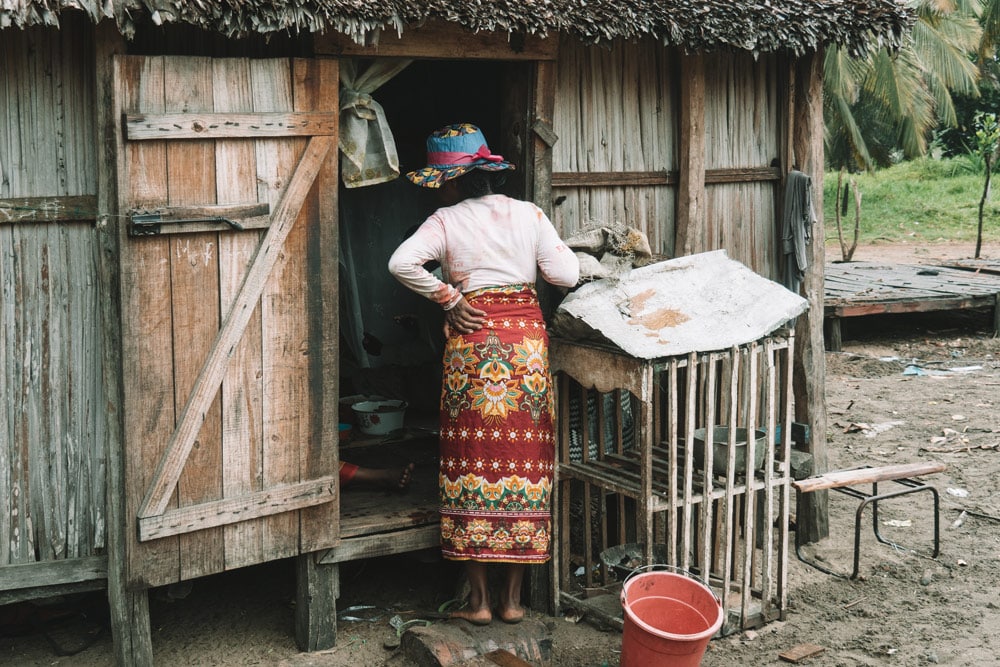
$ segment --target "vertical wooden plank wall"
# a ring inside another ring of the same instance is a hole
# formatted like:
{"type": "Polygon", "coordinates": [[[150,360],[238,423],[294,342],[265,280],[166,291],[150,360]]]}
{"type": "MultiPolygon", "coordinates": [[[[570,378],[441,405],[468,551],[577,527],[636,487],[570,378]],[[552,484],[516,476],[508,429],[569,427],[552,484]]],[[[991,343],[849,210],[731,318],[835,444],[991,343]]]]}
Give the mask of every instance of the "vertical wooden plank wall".
{"type": "MultiPolygon", "coordinates": [[[[705,56],[705,170],[741,170],[766,168],[781,156],[781,136],[779,123],[783,115],[777,87],[779,62],[774,56],[763,55],[755,59],[747,53],[718,53],[705,56]]],[[[707,184],[706,189],[706,225],[701,245],[702,250],[725,248],[729,256],[745,264],[756,272],[770,279],[778,280],[778,261],[777,190],[775,177],[767,180],[707,184]]]]}
{"type": "Polygon", "coordinates": [[[616,42],[610,50],[605,46],[587,46],[567,37],[560,44],[553,128],[559,139],[553,147],[553,222],[564,237],[593,226],[622,225],[637,228],[647,234],[654,253],[673,254],[674,187],[667,182],[668,173],[677,169],[675,96],[672,92],[670,69],[671,52],[652,42],[630,43],[616,42]]]}
{"type": "Polygon", "coordinates": [[[0,565],[81,558],[102,552],[106,545],[105,474],[100,318],[94,207],[46,221],[13,223],[1,200],[16,198],[56,198],[95,195],[94,88],[94,32],[83,19],[68,16],[64,31],[41,28],[4,31],[0,44],[0,397],[0,565]]]}
{"type": "MultiPolygon", "coordinates": [[[[298,310],[290,300],[305,284],[305,227],[299,219],[281,249],[282,256],[270,277],[261,298],[263,350],[262,367],[265,378],[263,401],[263,431],[264,455],[262,471],[264,487],[298,481],[300,453],[299,444],[309,431],[300,431],[299,410],[305,414],[308,403],[307,388],[301,381],[307,359],[303,353],[307,351],[307,322],[297,321],[298,310]]],[[[268,201],[274,209],[306,143],[304,137],[257,142],[257,179],[259,186],[258,201],[268,201]]],[[[260,112],[292,109],[294,101],[291,75],[287,67],[275,69],[273,61],[252,61],[253,111],[260,112]]],[[[267,518],[264,523],[263,547],[270,559],[288,557],[298,553],[298,518],[296,514],[279,514],[267,518]]],[[[308,215],[308,204],[301,215],[308,215]]]]}
{"type": "MultiPolygon", "coordinates": [[[[218,233],[175,234],[169,237],[172,336],[174,343],[174,404],[179,408],[186,403],[217,334],[220,322],[218,233]]],[[[167,141],[166,170],[168,204],[173,206],[216,204],[216,166],[214,142],[209,140],[167,141]]],[[[179,507],[221,497],[221,399],[217,396],[207,411],[198,438],[198,445],[193,448],[177,487],[179,507]]],[[[209,58],[174,58],[164,72],[165,108],[167,112],[209,112],[213,110],[213,65],[209,58]]],[[[222,528],[213,528],[180,536],[181,579],[190,579],[222,570],[222,528]]]]}
{"type": "MultiPolygon", "coordinates": [[[[339,406],[339,279],[338,150],[331,150],[315,182],[303,215],[311,216],[304,236],[307,310],[312,314],[304,328],[309,347],[306,362],[309,367],[306,388],[313,418],[300,452],[300,478],[312,479],[337,475],[338,470],[339,406]]],[[[339,103],[339,60],[325,58],[314,60],[297,59],[292,63],[296,110],[335,109],[339,103]]],[[[336,501],[304,509],[300,512],[299,551],[306,554],[331,545],[331,535],[339,536],[340,499],[339,492],[336,501]]],[[[310,610],[325,610],[321,602],[310,610]]],[[[331,594],[331,605],[337,595],[331,594]]],[[[321,583],[324,578],[321,574],[317,579],[321,583]]],[[[326,580],[332,573],[326,571],[326,580]]]]}
{"type": "MultiPolygon", "coordinates": [[[[259,305],[252,314],[243,337],[235,348],[222,385],[222,481],[224,497],[232,497],[262,490],[263,451],[260,445],[263,419],[262,385],[261,315],[259,305]]],[[[253,142],[242,140],[219,140],[216,145],[216,173],[214,177],[218,199],[221,203],[257,201],[255,148],[253,142]]],[[[261,233],[219,234],[219,254],[221,262],[219,267],[220,303],[223,312],[228,312],[238,291],[261,238],[261,233]]],[[[214,107],[216,112],[252,110],[251,62],[246,59],[221,59],[213,61],[214,107]]],[[[224,527],[225,567],[230,569],[263,561],[263,520],[250,520],[224,527]]]]}
{"type": "MultiPolygon", "coordinates": [[[[174,427],[177,409],[173,390],[173,355],[171,321],[171,285],[168,237],[132,238],[128,236],[127,219],[117,219],[120,246],[122,311],[122,374],[125,386],[123,394],[125,470],[125,535],[127,542],[129,585],[156,585],[178,580],[180,576],[180,554],[176,537],[139,544],[133,522],[174,427]],[[142,433],[142,439],[130,435],[142,433]]],[[[164,206],[167,202],[167,149],[164,141],[123,143],[120,128],[115,135],[119,141],[118,189],[121,199],[132,203],[138,208],[164,206]]],[[[164,63],[162,58],[120,60],[116,73],[116,108],[161,113],[165,112],[164,63]]],[[[176,495],[169,506],[177,507],[176,495]]]]}

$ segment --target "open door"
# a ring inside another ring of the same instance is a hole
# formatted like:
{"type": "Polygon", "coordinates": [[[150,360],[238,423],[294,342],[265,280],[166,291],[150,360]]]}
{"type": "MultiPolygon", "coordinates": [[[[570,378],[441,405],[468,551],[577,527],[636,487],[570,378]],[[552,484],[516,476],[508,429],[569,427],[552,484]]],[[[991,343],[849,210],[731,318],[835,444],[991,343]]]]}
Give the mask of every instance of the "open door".
{"type": "Polygon", "coordinates": [[[126,519],[136,524],[126,531],[129,585],[155,586],[334,546],[338,537],[337,372],[337,62],[333,60],[264,60],[129,56],[116,59],[114,108],[122,123],[117,146],[120,248],[126,519]]]}

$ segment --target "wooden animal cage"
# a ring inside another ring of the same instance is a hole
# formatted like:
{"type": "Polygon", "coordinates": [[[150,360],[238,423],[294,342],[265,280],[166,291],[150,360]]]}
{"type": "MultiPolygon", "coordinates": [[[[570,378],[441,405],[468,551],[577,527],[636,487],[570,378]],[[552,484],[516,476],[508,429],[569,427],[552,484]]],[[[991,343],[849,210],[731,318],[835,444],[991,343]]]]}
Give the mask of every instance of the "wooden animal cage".
{"type": "Polygon", "coordinates": [[[673,566],[708,581],[727,611],[722,635],[760,625],[783,616],[786,605],[791,433],[791,398],[792,332],[786,331],[728,349],[649,360],[633,358],[618,350],[554,339],[551,352],[553,373],[556,377],[559,442],[557,456],[553,590],[556,605],[586,610],[621,628],[620,585],[632,569],[649,564],[673,566]],[[738,428],[757,435],[738,447],[738,428]]]}

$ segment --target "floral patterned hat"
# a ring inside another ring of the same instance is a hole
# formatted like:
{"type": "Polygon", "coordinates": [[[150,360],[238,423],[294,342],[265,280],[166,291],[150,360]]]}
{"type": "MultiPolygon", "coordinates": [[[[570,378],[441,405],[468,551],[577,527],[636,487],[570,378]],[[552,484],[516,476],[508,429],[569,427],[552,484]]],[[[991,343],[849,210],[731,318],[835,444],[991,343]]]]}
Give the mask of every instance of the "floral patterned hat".
{"type": "Polygon", "coordinates": [[[407,173],[406,177],[416,185],[429,188],[439,188],[443,182],[456,178],[473,169],[480,169],[486,171],[497,171],[515,168],[514,164],[504,161],[503,156],[491,154],[482,131],[475,125],[464,123],[449,125],[433,132],[426,141],[428,167],[407,173]]]}

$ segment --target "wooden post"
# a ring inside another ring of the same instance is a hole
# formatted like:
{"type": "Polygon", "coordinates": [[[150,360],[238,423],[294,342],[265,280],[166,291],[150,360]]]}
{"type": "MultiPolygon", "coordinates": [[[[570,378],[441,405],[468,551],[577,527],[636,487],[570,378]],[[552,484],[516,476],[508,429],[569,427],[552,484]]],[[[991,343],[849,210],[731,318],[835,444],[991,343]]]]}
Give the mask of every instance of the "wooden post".
{"type": "MultiPolygon", "coordinates": [[[[823,52],[819,51],[798,60],[795,69],[795,85],[793,153],[800,170],[811,177],[813,205],[817,218],[811,243],[808,247],[809,262],[802,285],[803,295],[808,300],[809,310],[797,319],[795,335],[797,343],[794,350],[793,381],[796,420],[808,424],[810,429],[809,450],[813,457],[814,470],[819,473],[827,471],[826,433],[827,415],[824,395],[825,365],[823,328],[824,312],[824,271],[825,263],[823,213],[824,126],[823,117],[823,52]]],[[[798,496],[796,540],[800,543],[814,542],[829,535],[827,491],[798,496]]]]}
{"type": "Polygon", "coordinates": [[[95,48],[97,107],[95,136],[100,150],[97,159],[98,218],[96,223],[100,247],[98,262],[101,298],[101,328],[103,339],[102,373],[104,386],[105,446],[108,462],[106,503],[108,567],[107,583],[115,661],[119,666],[140,667],[153,664],[148,598],[147,590],[132,590],[127,587],[126,531],[134,529],[134,524],[126,512],[125,465],[123,446],[123,395],[121,357],[121,311],[119,266],[122,219],[108,214],[116,212],[118,198],[117,179],[120,142],[113,102],[113,55],[126,53],[125,43],[113,20],[104,20],[96,27],[95,48]]]}
{"type": "MultiPolygon", "coordinates": [[[[552,163],[552,145],[556,139],[551,133],[555,106],[556,61],[540,61],[536,63],[532,113],[533,123],[528,135],[531,140],[528,152],[532,159],[530,184],[532,200],[551,218],[552,212],[552,189],[551,185],[552,163]]],[[[554,558],[549,566],[528,568],[527,584],[528,590],[528,603],[534,610],[554,612],[559,603],[552,594],[553,567],[559,567],[554,558]]],[[[548,313],[558,301],[554,295],[542,293],[539,298],[544,312],[548,313]]],[[[553,515],[557,510],[555,503],[559,496],[558,492],[551,497],[553,515]]],[[[555,544],[555,520],[550,523],[553,532],[551,544],[555,544]]],[[[553,489],[555,485],[555,475],[553,475],[553,489]]]]}
{"type": "Polygon", "coordinates": [[[1000,337],[1000,293],[996,294],[994,299],[993,322],[993,337],[995,338],[1000,337]]]}
{"type": "Polygon", "coordinates": [[[321,552],[298,555],[296,562],[297,587],[296,592],[295,625],[295,635],[298,648],[302,651],[316,651],[332,648],[336,642],[337,627],[336,618],[336,600],[339,595],[339,564],[319,564],[321,552]]]}
{"type": "Polygon", "coordinates": [[[680,56],[680,104],[679,115],[680,149],[674,256],[682,256],[705,250],[703,237],[705,221],[705,86],[704,56],[697,54],[680,56]]]}

